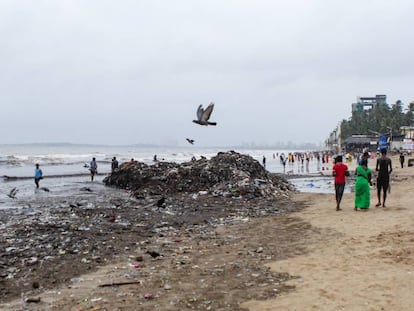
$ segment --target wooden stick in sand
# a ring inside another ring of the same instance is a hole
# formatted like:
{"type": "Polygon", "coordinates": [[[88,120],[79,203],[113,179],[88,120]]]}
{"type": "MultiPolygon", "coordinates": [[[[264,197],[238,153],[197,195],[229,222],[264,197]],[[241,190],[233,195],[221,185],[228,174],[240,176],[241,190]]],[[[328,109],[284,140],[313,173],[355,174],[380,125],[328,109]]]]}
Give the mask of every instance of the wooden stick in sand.
{"type": "Polygon", "coordinates": [[[141,284],[141,281],[127,281],[123,282],[116,282],[100,284],[99,287],[104,287],[117,286],[128,285],[137,284],[141,284]]]}

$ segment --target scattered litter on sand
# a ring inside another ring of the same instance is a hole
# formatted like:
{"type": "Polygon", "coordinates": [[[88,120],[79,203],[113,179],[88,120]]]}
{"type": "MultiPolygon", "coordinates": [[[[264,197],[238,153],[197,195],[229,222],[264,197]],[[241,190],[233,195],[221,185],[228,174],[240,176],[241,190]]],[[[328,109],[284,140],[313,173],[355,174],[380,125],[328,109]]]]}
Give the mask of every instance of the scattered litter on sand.
{"type": "MultiPolygon", "coordinates": [[[[19,201],[23,208],[0,210],[0,284],[0,297],[3,302],[23,295],[33,297],[46,290],[55,288],[61,284],[82,284],[80,276],[100,267],[119,260],[129,254],[135,259],[129,266],[138,274],[145,270],[149,260],[162,260],[173,257],[181,265],[192,265],[185,248],[176,247],[179,243],[199,241],[215,241],[217,237],[215,230],[220,226],[247,223],[251,218],[284,213],[297,209],[289,198],[295,188],[284,178],[268,172],[255,160],[249,156],[230,151],[218,154],[209,160],[203,159],[180,164],[164,162],[157,162],[150,166],[143,163],[124,163],[103,181],[109,187],[80,187],[78,193],[65,196],[42,196],[19,201]]],[[[278,278],[263,268],[255,268],[248,278],[239,277],[241,282],[252,283],[254,279],[265,283],[266,278],[278,278]]],[[[270,256],[260,245],[242,256],[270,256]]],[[[120,280],[117,285],[140,284],[141,280],[120,280]]],[[[171,283],[164,283],[163,290],[170,292],[177,286],[171,283]]],[[[159,295],[149,292],[145,299],[155,299],[159,295]]],[[[253,267],[238,268],[242,272],[253,267]]],[[[186,303],[194,305],[195,301],[186,303]]]]}

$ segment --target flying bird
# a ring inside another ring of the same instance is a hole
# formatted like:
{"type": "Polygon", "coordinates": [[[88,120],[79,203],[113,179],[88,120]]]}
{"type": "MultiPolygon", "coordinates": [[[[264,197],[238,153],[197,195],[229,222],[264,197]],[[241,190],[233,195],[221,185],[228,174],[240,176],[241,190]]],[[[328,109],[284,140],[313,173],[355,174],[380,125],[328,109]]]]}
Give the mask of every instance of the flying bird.
{"type": "Polygon", "coordinates": [[[190,144],[194,144],[194,140],[192,139],[186,138],[186,139],[190,144]]]}
{"type": "Polygon", "coordinates": [[[207,126],[208,125],[214,125],[214,126],[218,123],[214,122],[210,122],[208,121],[210,117],[214,107],[214,103],[212,101],[207,107],[206,109],[203,109],[201,104],[199,107],[198,107],[196,115],[197,115],[197,120],[193,120],[193,122],[198,124],[201,125],[207,126]]]}
{"type": "Polygon", "coordinates": [[[19,190],[15,187],[10,191],[11,192],[7,195],[11,198],[14,199],[16,199],[16,195],[19,190]]]}

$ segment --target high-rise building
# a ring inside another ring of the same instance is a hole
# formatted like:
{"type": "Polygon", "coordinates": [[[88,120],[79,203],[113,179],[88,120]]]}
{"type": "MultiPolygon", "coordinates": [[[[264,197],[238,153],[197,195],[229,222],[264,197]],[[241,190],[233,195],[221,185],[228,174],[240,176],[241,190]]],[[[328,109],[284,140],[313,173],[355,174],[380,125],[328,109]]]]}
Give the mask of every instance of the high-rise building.
{"type": "Polygon", "coordinates": [[[368,111],[372,109],[377,105],[381,103],[386,105],[386,95],[377,95],[374,97],[357,97],[357,102],[352,104],[352,112],[357,112],[368,111]]]}

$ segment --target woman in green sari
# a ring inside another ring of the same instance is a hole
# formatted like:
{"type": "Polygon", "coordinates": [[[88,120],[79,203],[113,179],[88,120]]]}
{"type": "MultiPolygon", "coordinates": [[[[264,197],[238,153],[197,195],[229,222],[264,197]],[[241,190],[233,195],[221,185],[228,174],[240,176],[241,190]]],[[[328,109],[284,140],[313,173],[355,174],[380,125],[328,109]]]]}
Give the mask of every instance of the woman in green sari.
{"type": "Polygon", "coordinates": [[[358,167],[357,166],[356,173],[355,198],[355,212],[358,208],[363,209],[368,209],[370,206],[370,196],[371,174],[371,170],[367,166],[367,160],[363,159],[358,167]]]}

